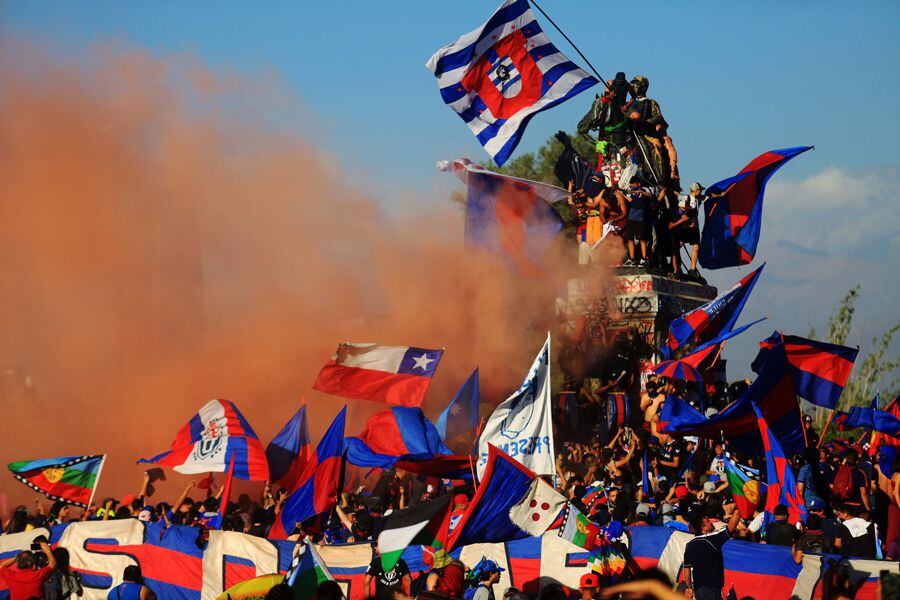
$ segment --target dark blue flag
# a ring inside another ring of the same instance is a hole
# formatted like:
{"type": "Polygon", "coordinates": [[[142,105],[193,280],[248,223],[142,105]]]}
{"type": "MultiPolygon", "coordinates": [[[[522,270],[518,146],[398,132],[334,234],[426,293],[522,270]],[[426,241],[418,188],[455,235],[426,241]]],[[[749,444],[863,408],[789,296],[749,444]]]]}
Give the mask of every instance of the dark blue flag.
{"type": "Polygon", "coordinates": [[[435,423],[438,433],[445,442],[458,438],[469,438],[474,435],[478,420],[479,388],[479,373],[477,367],[463,384],[449,404],[440,415],[435,423]]]}

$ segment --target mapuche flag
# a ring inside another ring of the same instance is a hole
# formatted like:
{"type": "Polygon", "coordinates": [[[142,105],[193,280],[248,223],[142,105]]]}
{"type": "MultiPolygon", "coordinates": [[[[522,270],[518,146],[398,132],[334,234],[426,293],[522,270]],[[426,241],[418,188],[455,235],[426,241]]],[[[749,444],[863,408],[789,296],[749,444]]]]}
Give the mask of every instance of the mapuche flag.
{"type": "Polygon", "coordinates": [[[53,500],[61,500],[78,506],[89,507],[106,455],[92,455],[90,456],[75,456],[19,461],[8,464],[8,468],[16,479],[53,500]]]}
{"type": "Polygon", "coordinates": [[[405,346],[385,346],[369,343],[341,343],[332,358],[320,371],[312,389],[333,395],[353,399],[378,401],[393,405],[417,407],[421,405],[443,353],[443,349],[427,349],[405,346]]]}
{"type": "Polygon", "coordinates": [[[753,260],[759,240],[762,218],[763,199],[767,181],[777,170],[792,158],[812,148],[811,145],[768,151],[754,159],[736,175],[716,183],[708,188],[709,197],[704,204],[705,222],[702,233],[699,255],[700,264],[705,268],[714,269],[749,264],[753,260]]]}
{"type": "Polygon", "coordinates": [[[435,547],[445,545],[451,495],[444,495],[434,500],[394,512],[387,518],[377,540],[383,570],[386,574],[392,570],[407,547],[415,545],[435,547]]]}
{"type": "Polygon", "coordinates": [[[726,453],[724,462],[727,480],[738,510],[743,519],[752,519],[759,502],[761,494],[761,485],[758,478],[759,473],[745,466],[734,463],[726,453]]]}

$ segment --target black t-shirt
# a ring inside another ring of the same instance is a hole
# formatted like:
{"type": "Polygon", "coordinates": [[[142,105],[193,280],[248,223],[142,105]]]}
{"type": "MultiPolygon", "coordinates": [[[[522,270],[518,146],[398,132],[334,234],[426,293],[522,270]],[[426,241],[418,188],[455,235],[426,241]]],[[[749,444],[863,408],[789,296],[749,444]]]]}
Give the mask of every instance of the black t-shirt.
{"type": "Polygon", "coordinates": [[[659,468],[660,474],[665,475],[669,481],[674,481],[677,476],[678,472],[683,465],[683,445],[679,440],[674,440],[660,448],[658,456],[659,461],[671,462],[677,457],[681,459],[678,463],[678,467],[671,467],[659,464],[659,468]]]}
{"type": "Polygon", "coordinates": [[[373,559],[365,575],[371,576],[375,581],[375,586],[376,598],[379,600],[393,600],[393,594],[395,590],[402,590],[402,579],[410,574],[408,567],[402,559],[399,559],[396,565],[391,570],[386,573],[383,570],[381,563],[381,558],[376,556],[373,559]]]}
{"type": "Polygon", "coordinates": [[[686,544],[684,558],[684,566],[692,569],[692,584],[695,589],[705,587],[719,589],[724,588],[724,564],[722,548],[730,537],[728,530],[724,528],[716,532],[695,537],[686,544]]]}
{"type": "MultiPolygon", "coordinates": [[[[832,545],[835,539],[841,539],[841,544],[840,553],[844,556],[848,556],[849,554],[852,537],[847,527],[835,519],[829,518],[822,519],[821,530],[832,545]]],[[[834,550],[837,551],[836,547],[834,550]]]]}
{"type": "Polygon", "coordinates": [[[786,521],[774,521],[767,526],[765,532],[766,543],[771,545],[786,546],[792,546],[798,537],[798,530],[786,521]]]}

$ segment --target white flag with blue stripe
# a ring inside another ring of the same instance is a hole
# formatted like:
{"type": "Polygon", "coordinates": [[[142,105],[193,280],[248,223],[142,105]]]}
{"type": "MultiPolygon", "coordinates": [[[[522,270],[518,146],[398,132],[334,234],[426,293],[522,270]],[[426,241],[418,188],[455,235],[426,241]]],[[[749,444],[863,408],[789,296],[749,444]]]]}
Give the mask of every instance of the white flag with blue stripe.
{"type": "Polygon", "coordinates": [[[484,25],[436,52],[425,65],[437,76],[441,97],[467,124],[472,132],[498,165],[504,164],[514,151],[529,120],[537,113],[557,105],[598,83],[596,79],[573,63],[550,42],[538,24],[527,0],[506,0],[484,25]]]}

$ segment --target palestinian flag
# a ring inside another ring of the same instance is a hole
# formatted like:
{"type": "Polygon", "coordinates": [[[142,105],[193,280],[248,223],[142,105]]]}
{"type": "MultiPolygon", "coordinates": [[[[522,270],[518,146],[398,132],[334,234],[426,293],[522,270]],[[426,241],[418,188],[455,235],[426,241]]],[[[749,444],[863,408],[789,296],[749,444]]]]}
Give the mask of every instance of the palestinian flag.
{"type": "Polygon", "coordinates": [[[412,545],[439,547],[443,545],[439,535],[449,514],[451,495],[444,495],[434,500],[392,513],[385,521],[384,528],[378,537],[377,542],[383,569],[386,573],[392,570],[406,548],[412,545]]]}
{"type": "Polygon", "coordinates": [[[16,479],[53,500],[59,500],[87,508],[90,504],[106,455],[94,455],[92,456],[76,456],[12,462],[8,464],[8,468],[16,479]]]}
{"type": "Polygon", "coordinates": [[[291,568],[283,580],[292,588],[295,598],[312,598],[320,584],[326,581],[333,581],[334,579],[313,545],[307,537],[305,544],[300,546],[298,555],[294,557],[291,568]]]}
{"type": "Polygon", "coordinates": [[[759,472],[733,462],[726,453],[724,459],[725,470],[730,489],[742,519],[751,519],[759,503],[761,492],[761,482],[757,479],[759,472]]]}
{"type": "Polygon", "coordinates": [[[581,511],[570,503],[568,503],[565,512],[565,516],[563,522],[558,531],[559,536],[573,544],[590,551],[594,548],[598,534],[600,534],[600,528],[583,514],[581,511]]]}

